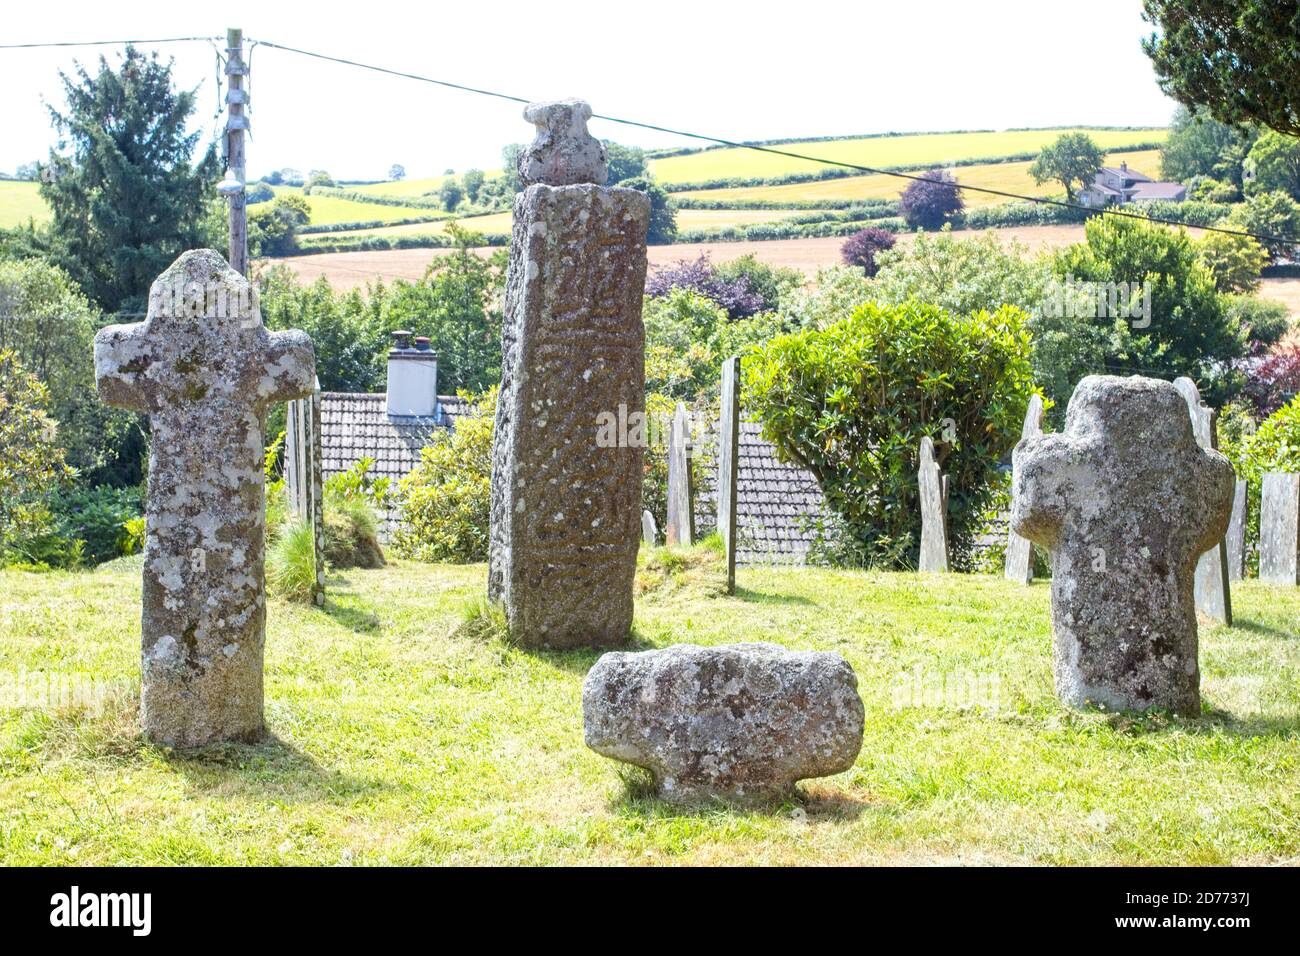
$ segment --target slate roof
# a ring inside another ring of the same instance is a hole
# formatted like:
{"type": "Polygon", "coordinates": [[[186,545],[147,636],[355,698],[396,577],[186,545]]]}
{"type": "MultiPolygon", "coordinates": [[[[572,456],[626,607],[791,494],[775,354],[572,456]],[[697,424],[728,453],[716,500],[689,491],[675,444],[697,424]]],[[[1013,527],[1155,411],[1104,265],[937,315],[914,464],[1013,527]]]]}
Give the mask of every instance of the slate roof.
{"type": "Polygon", "coordinates": [[[1186,194],[1186,185],[1174,182],[1153,182],[1138,183],[1130,191],[1130,199],[1135,200],[1182,200],[1186,194]]]}
{"type": "MultiPolygon", "coordinates": [[[[469,413],[468,403],[458,396],[438,396],[439,415],[435,417],[392,417],[387,414],[387,396],[382,394],[323,392],[322,397],[322,469],[324,479],[347,471],[362,458],[369,457],[375,461],[369,473],[372,477],[389,477],[394,485],[412,469],[419,459],[421,450],[436,430],[453,426],[455,421],[469,413]]],[[[400,517],[394,508],[381,516],[381,537],[386,541],[390,539],[400,517]]]]}

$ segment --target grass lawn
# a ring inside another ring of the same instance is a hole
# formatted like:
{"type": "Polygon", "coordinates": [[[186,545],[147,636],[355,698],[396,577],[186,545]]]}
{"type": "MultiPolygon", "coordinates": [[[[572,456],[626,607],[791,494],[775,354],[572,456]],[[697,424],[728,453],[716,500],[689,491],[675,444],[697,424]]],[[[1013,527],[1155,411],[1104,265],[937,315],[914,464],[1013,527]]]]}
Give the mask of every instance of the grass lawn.
{"type": "MultiPolygon", "coordinates": [[[[679,194],[691,198],[735,201],[762,200],[781,202],[830,199],[860,199],[873,198],[896,199],[907,186],[909,181],[893,176],[875,174],[861,176],[773,186],[740,187],[686,192],[679,194]]],[[[953,170],[959,183],[990,188],[1032,196],[1065,196],[1062,187],[1053,181],[1038,185],[1028,173],[1031,162],[1016,162],[957,167],[953,170]]],[[[1109,166],[1125,161],[1134,169],[1158,179],[1160,171],[1159,150],[1112,152],[1105,159],[1109,166]]],[[[1003,197],[974,192],[964,192],[963,197],[969,209],[1009,202],[1003,197]]]]}
{"type": "Polygon", "coordinates": [[[29,219],[34,219],[38,225],[47,222],[51,219],[51,212],[43,199],[39,196],[37,183],[22,181],[0,181],[0,228],[10,228],[26,224],[29,219]]]}
{"type": "MultiPolygon", "coordinates": [[[[991,158],[1036,152],[1066,132],[1085,131],[1104,150],[1131,149],[1134,145],[1164,141],[1167,129],[1128,130],[1095,130],[1080,128],[1076,130],[1027,130],[963,133],[944,133],[848,139],[778,145],[774,147],[809,156],[879,167],[932,163],[941,165],[962,160],[991,158]]],[[[823,164],[737,148],[722,148],[652,161],[653,173],[665,184],[696,182],[729,177],[773,177],[792,173],[824,170],[823,164]]]]}
{"type": "Polygon", "coordinates": [[[737,596],[722,597],[698,573],[679,578],[644,568],[635,628],[641,646],[762,640],[844,653],[856,669],[868,717],[861,757],[845,775],[802,784],[805,803],[761,811],[671,808],[646,797],[638,778],[583,747],[580,690],[595,652],[532,653],[458,630],[466,601],[482,593],[484,566],[432,566],[398,561],[386,569],[334,575],[325,610],[271,603],[268,616],[265,742],[180,754],[144,744],[135,729],[139,647],[139,566],[79,574],[0,571],[0,674],[56,672],[126,685],[101,712],[46,706],[0,708],[0,862],[7,864],[670,863],[1227,863],[1300,862],[1300,592],[1247,583],[1235,589],[1238,626],[1201,630],[1205,715],[1198,720],[1069,712],[1051,696],[1047,584],[1022,589],[993,576],[946,576],[741,568],[737,596]],[[908,673],[932,689],[942,675],[997,677],[999,706],[992,709],[899,694],[908,673]]]}

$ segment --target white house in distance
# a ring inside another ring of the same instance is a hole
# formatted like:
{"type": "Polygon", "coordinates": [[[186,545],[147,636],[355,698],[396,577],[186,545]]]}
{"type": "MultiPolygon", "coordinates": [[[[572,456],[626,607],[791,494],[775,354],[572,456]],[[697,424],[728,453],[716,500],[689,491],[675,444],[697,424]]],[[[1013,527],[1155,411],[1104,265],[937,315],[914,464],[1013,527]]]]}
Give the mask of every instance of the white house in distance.
{"type": "Polygon", "coordinates": [[[1133,202],[1158,200],[1180,202],[1186,198],[1186,187],[1181,183],[1154,180],[1138,171],[1129,169],[1126,162],[1122,162],[1118,167],[1103,167],[1095,173],[1094,182],[1081,189],[1077,197],[1080,204],[1096,208],[1133,202]]]}

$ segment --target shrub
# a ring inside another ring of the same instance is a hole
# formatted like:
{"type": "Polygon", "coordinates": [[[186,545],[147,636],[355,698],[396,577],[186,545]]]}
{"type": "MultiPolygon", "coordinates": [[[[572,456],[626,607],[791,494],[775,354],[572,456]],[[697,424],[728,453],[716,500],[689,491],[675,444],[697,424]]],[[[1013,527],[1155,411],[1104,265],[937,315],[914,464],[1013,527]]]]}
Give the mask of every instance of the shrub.
{"type": "Polygon", "coordinates": [[[652,179],[644,176],[638,176],[619,181],[616,186],[633,189],[645,193],[650,201],[650,217],[646,241],[651,245],[672,243],[677,238],[676,205],[666,190],[652,179]]]}
{"type": "Polygon", "coordinates": [[[774,267],[760,261],[751,253],[716,266],[715,271],[719,279],[724,282],[747,281],[750,291],[761,299],[762,304],[757,311],[775,310],[793,290],[801,288],[805,281],[804,275],[797,269],[785,267],[774,267]]]}
{"type": "Polygon", "coordinates": [[[787,326],[795,328],[824,326],[847,318],[862,303],[875,297],[876,286],[857,268],[836,266],[818,270],[811,288],[796,290],[782,310],[782,318],[787,326]]]}
{"type": "Polygon", "coordinates": [[[706,255],[702,255],[695,261],[680,260],[672,265],[658,268],[647,279],[645,291],[648,296],[662,299],[678,288],[693,292],[717,304],[732,318],[743,318],[764,309],[767,305],[762,295],[753,288],[748,275],[740,274],[730,278],[722,277],[706,255]]]}
{"type": "MultiPolygon", "coordinates": [[[[1248,486],[1247,542],[1257,542],[1259,533],[1260,501],[1263,475],[1270,471],[1300,472],[1300,395],[1296,395],[1290,402],[1276,410],[1253,431],[1239,429],[1235,431],[1221,426],[1219,432],[1221,450],[1232,462],[1239,478],[1246,479],[1248,486]]],[[[1250,558],[1252,567],[1257,566],[1257,551],[1251,551],[1250,558]]]]}
{"type": "Polygon", "coordinates": [[[1230,315],[1246,332],[1251,343],[1266,347],[1274,345],[1285,336],[1291,326],[1290,312],[1284,303],[1248,295],[1229,295],[1223,300],[1230,315]]]}
{"type": "Polygon", "coordinates": [[[1018,439],[1026,404],[1033,391],[1025,313],[1012,307],[960,317],[935,306],[912,301],[898,305],[864,304],[843,321],[778,337],[753,351],[745,364],[744,400],[782,456],[808,469],[818,480],[829,504],[861,543],[862,560],[885,566],[915,566],[920,530],[915,462],[920,439],[927,434],[936,439],[939,458],[950,478],[949,528],[954,565],[969,566],[974,534],[992,487],[998,463],[1018,439]]]}
{"type": "Polygon", "coordinates": [[[847,239],[841,247],[842,260],[846,265],[860,267],[868,277],[874,277],[878,272],[880,267],[877,258],[878,254],[892,249],[896,241],[894,235],[888,231],[875,227],[871,227],[855,233],[847,239]]]}
{"type": "Polygon", "coordinates": [[[938,229],[964,208],[964,202],[959,189],[955,187],[956,177],[945,170],[934,169],[922,174],[922,178],[912,181],[900,195],[900,211],[908,225],[915,228],[938,229]]]}
{"type": "Polygon", "coordinates": [[[1269,262],[1269,255],[1260,243],[1250,237],[1223,233],[1209,233],[1197,243],[1197,257],[1212,276],[1218,291],[1228,293],[1254,293],[1259,287],[1262,268],[1269,262]]]}
{"type": "Polygon", "coordinates": [[[142,511],[142,494],[139,488],[118,489],[106,486],[70,489],[53,495],[50,500],[50,507],[58,533],[69,540],[82,542],[84,560],[90,564],[98,564],[131,553],[126,526],[131,521],[140,519],[142,511]]]}
{"type": "Polygon", "coordinates": [[[265,576],[267,585],[271,593],[287,600],[312,604],[316,579],[316,570],[314,544],[314,533],[309,523],[293,522],[284,526],[272,542],[267,553],[265,576]]]}
{"type": "Polygon", "coordinates": [[[337,568],[377,568],[385,566],[385,560],[379,539],[377,518],[371,503],[362,497],[342,498],[327,493],[324,502],[324,556],[330,566],[337,568]]]}
{"type": "Polygon", "coordinates": [[[1278,237],[1275,241],[1261,240],[1275,262],[1294,255],[1295,244],[1300,238],[1300,206],[1283,192],[1268,192],[1254,195],[1235,208],[1229,218],[1229,223],[1253,234],[1278,237]]]}
{"type": "Polygon", "coordinates": [[[1242,391],[1259,416],[1269,416],[1294,399],[1300,391],[1300,343],[1279,345],[1270,351],[1251,358],[1242,363],[1246,369],[1246,383],[1242,391]]]}
{"type": "Polygon", "coordinates": [[[419,464],[400,482],[403,523],[393,542],[399,554],[425,561],[475,562],[486,559],[489,534],[492,437],[497,395],[495,387],[475,401],[473,413],[459,419],[453,430],[437,432],[421,453],[419,464]]]}

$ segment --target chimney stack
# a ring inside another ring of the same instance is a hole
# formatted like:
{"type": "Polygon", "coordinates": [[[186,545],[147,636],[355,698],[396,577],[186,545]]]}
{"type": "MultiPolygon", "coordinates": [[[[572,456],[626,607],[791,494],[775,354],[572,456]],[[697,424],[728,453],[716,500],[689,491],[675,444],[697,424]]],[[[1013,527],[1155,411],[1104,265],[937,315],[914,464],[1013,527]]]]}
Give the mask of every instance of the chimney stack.
{"type": "Polygon", "coordinates": [[[395,417],[435,417],[437,413],[437,353],[431,350],[428,337],[416,337],[411,345],[412,332],[396,330],[393,334],[394,343],[388,354],[387,381],[387,415],[395,417]]]}

